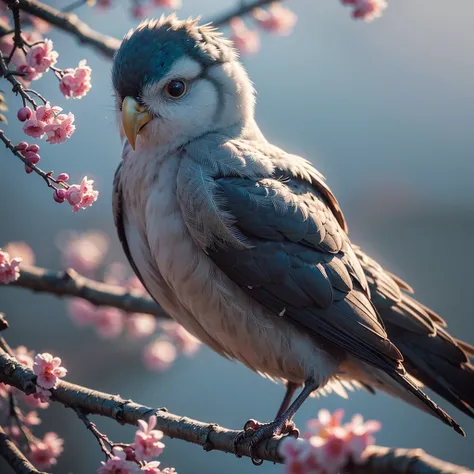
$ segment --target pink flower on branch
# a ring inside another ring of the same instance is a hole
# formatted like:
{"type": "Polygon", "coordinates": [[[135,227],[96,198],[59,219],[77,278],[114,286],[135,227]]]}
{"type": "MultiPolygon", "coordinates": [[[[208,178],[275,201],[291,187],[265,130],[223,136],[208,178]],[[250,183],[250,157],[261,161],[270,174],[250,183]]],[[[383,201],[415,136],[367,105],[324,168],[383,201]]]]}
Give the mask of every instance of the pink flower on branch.
{"type": "Polygon", "coordinates": [[[86,65],[86,60],[82,60],[77,68],[73,69],[66,69],[63,76],[61,77],[59,85],[61,91],[66,98],[74,98],[79,99],[85,96],[91,88],[91,68],[86,65]]]}
{"type": "Polygon", "coordinates": [[[55,357],[48,353],[43,353],[36,356],[33,367],[33,371],[37,376],[37,385],[43,389],[47,390],[56,388],[59,378],[65,377],[67,370],[61,366],[61,358],[55,357]]]}
{"type": "Polygon", "coordinates": [[[94,323],[97,319],[97,314],[98,312],[96,307],[88,301],[81,298],[73,298],[69,303],[69,313],[71,318],[77,325],[81,327],[90,325],[94,323]]]}
{"type": "Polygon", "coordinates": [[[8,284],[15,281],[20,277],[20,271],[19,266],[22,260],[21,258],[13,258],[11,259],[9,254],[0,248],[0,284],[8,284]]]}
{"type": "Polygon", "coordinates": [[[113,449],[113,456],[105,462],[101,462],[102,466],[97,469],[97,474],[131,474],[138,473],[139,469],[136,463],[131,461],[126,460],[127,456],[124,450],[118,447],[113,449]]]}
{"type": "Polygon", "coordinates": [[[66,114],[59,114],[52,122],[47,124],[44,128],[44,132],[46,133],[48,137],[46,141],[52,144],[57,144],[62,143],[72,136],[76,128],[74,124],[74,115],[71,113],[66,114]]]}
{"type": "Polygon", "coordinates": [[[149,336],[154,333],[157,325],[156,322],[156,318],[153,316],[148,314],[134,313],[134,314],[127,316],[125,324],[128,333],[134,338],[141,338],[149,336]]]}
{"type": "Polygon", "coordinates": [[[285,462],[285,473],[290,474],[337,474],[350,462],[360,463],[364,450],[375,441],[371,434],[380,429],[380,423],[376,421],[368,421],[364,423],[361,415],[355,415],[350,423],[341,426],[343,411],[339,410],[332,415],[326,410],[320,410],[317,420],[311,420],[308,424],[309,429],[302,439],[297,440],[291,436],[286,438],[279,444],[279,451],[285,462]]]}
{"type": "Polygon", "coordinates": [[[57,459],[63,451],[63,445],[64,441],[54,432],[47,432],[43,439],[36,443],[31,445],[31,453],[29,457],[34,466],[39,469],[45,469],[49,468],[57,463],[57,459]]]}
{"type": "Polygon", "coordinates": [[[122,312],[116,308],[112,307],[105,307],[97,310],[96,329],[98,334],[103,338],[108,339],[117,337],[122,332],[124,323],[124,316],[122,312]]]}
{"type": "Polygon", "coordinates": [[[370,22],[377,18],[381,16],[384,9],[388,6],[386,0],[341,0],[342,4],[351,6],[353,9],[352,15],[354,19],[361,19],[366,22],[370,22]]]}
{"type": "Polygon", "coordinates": [[[168,341],[164,340],[156,340],[145,347],[143,355],[144,364],[148,369],[156,371],[161,371],[169,368],[176,359],[176,349],[174,345],[168,341]]]}
{"type": "Polygon", "coordinates": [[[48,71],[50,67],[55,65],[57,61],[58,54],[53,48],[53,44],[51,40],[46,39],[41,43],[37,44],[31,47],[28,51],[26,55],[26,64],[40,73],[43,73],[48,71]]]}
{"type": "Polygon", "coordinates": [[[29,351],[24,345],[21,345],[14,349],[15,358],[22,364],[25,365],[31,369],[32,368],[34,363],[33,358],[34,353],[33,351],[29,351]]]}
{"type": "Polygon", "coordinates": [[[77,212],[82,209],[89,207],[97,200],[99,192],[93,189],[93,180],[88,180],[86,175],[83,179],[80,185],[74,184],[70,186],[66,191],[66,198],[69,203],[73,208],[73,212],[77,212]]]}
{"type": "Polygon", "coordinates": [[[260,46],[260,42],[258,32],[249,30],[246,26],[242,19],[238,17],[234,17],[230,22],[231,32],[232,30],[231,38],[236,48],[240,50],[243,53],[254,54],[259,50],[260,46]]]}
{"type": "Polygon", "coordinates": [[[44,128],[46,124],[36,118],[36,114],[34,112],[30,119],[26,121],[26,122],[23,128],[24,133],[29,136],[35,138],[41,138],[44,136],[45,132],[44,128]]]}
{"type": "Polygon", "coordinates": [[[292,31],[297,21],[297,15],[292,11],[290,9],[283,6],[278,2],[276,2],[271,4],[267,10],[260,8],[256,8],[253,12],[253,16],[257,23],[261,28],[270,32],[285,36],[291,34],[292,31]]]}
{"type": "Polygon", "coordinates": [[[164,451],[165,445],[160,441],[163,437],[163,432],[159,430],[155,430],[157,420],[156,416],[150,416],[147,424],[144,420],[138,420],[138,424],[139,428],[136,432],[134,446],[136,458],[141,461],[150,461],[151,458],[159,456],[164,451]]]}

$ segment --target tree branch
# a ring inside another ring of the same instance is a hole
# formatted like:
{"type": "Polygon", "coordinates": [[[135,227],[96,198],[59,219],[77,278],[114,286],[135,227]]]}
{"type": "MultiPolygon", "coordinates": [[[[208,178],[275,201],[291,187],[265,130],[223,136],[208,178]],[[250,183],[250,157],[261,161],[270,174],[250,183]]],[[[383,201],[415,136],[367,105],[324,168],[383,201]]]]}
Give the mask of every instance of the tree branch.
{"type": "Polygon", "coordinates": [[[64,296],[79,297],[87,300],[96,306],[111,306],[132,313],[146,313],[162,318],[168,318],[168,316],[159,305],[148,296],[140,296],[135,292],[131,292],[125,287],[107,284],[84,277],[72,269],[61,271],[54,271],[34,266],[21,265],[20,278],[9,285],[30,289],[35,292],[48,293],[58,296],[64,296]]]}
{"type": "MultiPolygon", "coordinates": [[[[111,59],[120,45],[121,41],[113,37],[99,33],[91,28],[85,23],[78,18],[78,16],[72,13],[63,12],[36,0],[19,0],[19,6],[20,10],[24,11],[45,21],[63,31],[69,33],[77,38],[81,43],[90,46],[103,54],[111,59]]],[[[276,0],[255,0],[249,3],[241,5],[222,15],[210,21],[216,26],[223,26],[228,23],[232,18],[243,16],[250,13],[253,9],[264,6],[276,0]]]]}
{"type": "Polygon", "coordinates": [[[48,474],[34,468],[34,467],[27,459],[5,432],[0,425],[0,454],[11,467],[16,474],[48,474]]]}
{"type": "MultiPolygon", "coordinates": [[[[67,382],[60,381],[56,389],[52,391],[52,400],[89,414],[98,415],[113,419],[122,424],[136,425],[139,419],[147,420],[150,415],[157,415],[157,428],[163,431],[165,435],[202,446],[206,450],[217,450],[244,456],[250,455],[234,445],[234,440],[239,431],[224,428],[212,423],[206,423],[169,413],[163,408],[152,408],[124,399],[119,396],[100,392],[67,382]]],[[[345,468],[344,473],[352,474],[474,474],[474,471],[439,460],[428,455],[421,450],[392,449],[383,447],[372,446],[366,450],[362,465],[350,465],[345,468]]],[[[35,393],[36,388],[35,383],[36,377],[31,369],[21,364],[2,350],[0,350],[0,381],[15,387],[27,394],[35,393]]],[[[279,438],[272,438],[261,443],[258,447],[256,455],[261,459],[281,463],[282,459],[278,453],[279,438]]]]}

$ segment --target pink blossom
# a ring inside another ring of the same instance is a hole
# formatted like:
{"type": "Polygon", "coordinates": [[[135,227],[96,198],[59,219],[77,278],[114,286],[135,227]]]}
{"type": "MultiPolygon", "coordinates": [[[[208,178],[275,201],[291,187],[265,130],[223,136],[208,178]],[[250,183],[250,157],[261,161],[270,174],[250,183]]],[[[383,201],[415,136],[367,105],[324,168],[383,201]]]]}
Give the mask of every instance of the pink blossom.
{"type": "Polygon", "coordinates": [[[47,432],[43,439],[37,443],[31,445],[31,452],[30,459],[36,468],[41,469],[46,469],[57,463],[57,458],[62,453],[64,441],[54,432],[47,432]]]}
{"type": "Polygon", "coordinates": [[[73,69],[66,69],[60,81],[59,86],[61,91],[66,98],[74,98],[79,99],[85,96],[91,88],[91,68],[86,65],[86,60],[82,60],[77,68],[73,69]]]}
{"type": "Polygon", "coordinates": [[[65,377],[67,370],[61,366],[61,358],[55,357],[48,353],[44,353],[36,355],[33,367],[33,371],[37,376],[37,385],[46,390],[56,388],[59,378],[65,377]]]}
{"type": "Polygon", "coordinates": [[[132,337],[136,338],[140,338],[149,336],[155,332],[156,326],[156,319],[154,316],[147,314],[135,313],[126,317],[126,323],[125,323],[127,331],[132,337]]]}
{"type": "Polygon", "coordinates": [[[33,368],[34,363],[33,358],[34,352],[32,351],[28,351],[28,350],[25,346],[21,345],[14,349],[15,358],[22,364],[30,368],[33,368]]]}
{"type": "Polygon", "coordinates": [[[147,12],[147,8],[143,5],[139,4],[134,4],[131,9],[131,14],[134,18],[139,19],[145,16],[147,12]]]}
{"type": "Polygon", "coordinates": [[[160,7],[168,9],[173,9],[173,10],[181,8],[182,4],[181,0],[153,0],[154,5],[160,7]]]}
{"type": "Polygon", "coordinates": [[[69,187],[66,193],[66,198],[73,207],[73,212],[77,212],[81,209],[84,209],[90,206],[97,200],[99,192],[93,189],[93,180],[88,180],[86,175],[83,179],[80,185],[74,184],[69,187]]]}
{"type": "Polygon", "coordinates": [[[47,401],[43,401],[36,395],[38,394],[31,394],[29,395],[23,394],[23,401],[25,405],[31,408],[36,408],[45,409],[49,407],[49,403],[47,401]]]}
{"type": "Polygon", "coordinates": [[[135,275],[133,275],[127,280],[125,284],[126,288],[137,293],[142,295],[147,294],[147,291],[141,282],[139,278],[135,275]]]}
{"type": "Polygon", "coordinates": [[[240,50],[243,53],[254,54],[259,50],[260,46],[260,42],[258,32],[248,29],[242,19],[238,17],[234,17],[230,22],[230,26],[232,31],[231,38],[236,48],[240,50]]]}
{"type": "Polygon", "coordinates": [[[25,85],[29,84],[31,81],[39,79],[42,77],[42,73],[39,73],[38,71],[26,64],[21,64],[16,67],[16,72],[23,73],[23,75],[21,75],[17,76],[20,81],[25,85]]]}
{"type": "Polygon", "coordinates": [[[41,420],[38,415],[36,411],[30,411],[24,416],[23,421],[27,424],[31,426],[33,426],[41,424],[41,420]]]}
{"type": "Polygon", "coordinates": [[[139,428],[136,432],[134,446],[137,459],[141,461],[148,461],[153,457],[157,457],[163,452],[165,445],[160,441],[163,437],[163,432],[159,430],[155,430],[157,420],[156,416],[153,415],[149,417],[147,424],[144,420],[138,420],[138,424],[139,428]]]}
{"type": "Polygon", "coordinates": [[[386,0],[341,0],[342,4],[351,6],[353,9],[352,16],[356,19],[361,19],[364,21],[369,22],[381,16],[384,9],[388,7],[386,0]]]}
{"type": "Polygon", "coordinates": [[[44,132],[46,133],[48,137],[46,141],[52,144],[57,144],[62,143],[72,136],[76,128],[74,124],[74,115],[71,113],[66,114],[61,114],[56,117],[52,122],[47,124],[44,128],[44,132]]]}
{"type": "Polygon", "coordinates": [[[166,468],[161,471],[161,474],[177,474],[177,470],[176,472],[175,468],[166,468]]]}
{"type": "Polygon", "coordinates": [[[374,439],[371,434],[380,429],[380,423],[376,421],[369,421],[364,423],[360,415],[354,416],[351,422],[341,426],[343,411],[339,410],[332,415],[326,410],[320,410],[317,420],[311,420],[308,424],[309,429],[302,439],[297,440],[291,437],[284,438],[279,446],[279,452],[284,459],[285,465],[285,473],[290,474],[336,474],[342,471],[345,465],[350,462],[360,462],[363,453],[367,446],[373,443],[374,439]]]}
{"type": "Polygon", "coordinates": [[[93,230],[79,234],[71,234],[65,235],[63,241],[60,245],[62,253],[62,262],[65,267],[70,267],[83,274],[91,276],[96,269],[101,265],[109,247],[109,240],[106,234],[97,230],[93,230]]]}
{"type": "Polygon", "coordinates": [[[146,474],[162,474],[164,471],[159,470],[159,467],[161,463],[158,461],[154,461],[152,462],[148,462],[141,466],[141,468],[140,472],[142,472],[142,471],[146,474]]]}
{"type": "Polygon", "coordinates": [[[185,354],[189,356],[194,354],[198,351],[201,344],[200,341],[191,334],[181,325],[175,322],[167,322],[162,324],[162,327],[164,331],[173,341],[176,344],[177,348],[185,354]]]}
{"type": "Polygon", "coordinates": [[[8,284],[15,281],[19,278],[20,274],[19,266],[21,262],[21,258],[13,258],[11,259],[9,254],[1,249],[0,250],[0,284],[8,284]]]}
{"type": "Polygon", "coordinates": [[[102,466],[97,469],[97,474],[132,474],[138,472],[138,467],[136,463],[126,460],[126,454],[123,449],[119,448],[114,448],[113,452],[113,456],[105,462],[101,462],[102,466]]]}
{"type": "Polygon", "coordinates": [[[124,281],[126,276],[127,268],[123,263],[119,262],[113,262],[107,266],[104,272],[104,277],[103,279],[106,283],[114,285],[122,285],[124,281]]]}
{"type": "Polygon", "coordinates": [[[30,48],[26,55],[26,61],[27,65],[34,69],[38,72],[43,73],[48,71],[50,67],[55,65],[57,61],[58,56],[57,52],[53,50],[53,44],[51,40],[45,38],[44,42],[35,45],[30,48]]]}
{"type": "Polygon", "coordinates": [[[36,118],[41,121],[45,124],[52,124],[57,117],[63,109],[58,106],[52,106],[49,102],[42,106],[38,107],[36,110],[36,118]]]}
{"type": "Polygon", "coordinates": [[[69,314],[71,318],[77,325],[81,327],[90,325],[97,320],[98,313],[97,308],[86,300],[81,298],[72,298],[69,303],[69,314]]]}
{"type": "Polygon", "coordinates": [[[122,312],[116,308],[112,307],[106,307],[99,309],[97,313],[96,326],[97,333],[103,338],[113,338],[118,336],[122,332],[124,323],[124,317],[122,312]]]}
{"type": "Polygon", "coordinates": [[[143,358],[145,365],[148,369],[156,371],[161,371],[170,367],[176,358],[176,349],[174,345],[168,341],[164,340],[156,340],[145,347],[143,358]]]}
{"type": "Polygon", "coordinates": [[[34,138],[42,138],[45,133],[45,128],[46,124],[43,122],[37,119],[35,114],[33,114],[31,119],[27,120],[24,126],[23,125],[23,130],[25,134],[34,138]]]}
{"type": "Polygon", "coordinates": [[[291,34],[292,31],[297,21],[297,16],[293,11],[283,6],[279,1],[271,4],[267,10],[260,8],[254,9],[253,16],[257,23],[261,28],[270,32],[285,36],[291,34]]]}
{"type": "Polygon", "coordinates": [[[100,10],[107,10],[112,6],[113,2],[112,0],[98,0],[96,3],[96,7],[100,10]]]}
{"type": "Polygon", "coordinates": [[[42,404],[48,404],[49,407],[49,402],[51,398],[52,394],[52,392],[37,385],[36,388],[36,392],[34,395],[39,401],[42,404]]]}

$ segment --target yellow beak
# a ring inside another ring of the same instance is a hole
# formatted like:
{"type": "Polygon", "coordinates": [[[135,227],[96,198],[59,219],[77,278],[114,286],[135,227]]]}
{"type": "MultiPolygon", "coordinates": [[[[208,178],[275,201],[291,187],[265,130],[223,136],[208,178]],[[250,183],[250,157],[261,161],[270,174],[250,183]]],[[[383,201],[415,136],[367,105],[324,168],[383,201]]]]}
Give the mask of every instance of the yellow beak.
{"type": "Polygon", "coordinates": [[[122,122],[125,133],[133,149],[135,150],[136,137],[147,123],[153,119],[152,115],[146,110],[144,106],[140,105],[134,98],[128,96],[124,98],[122,105],[122,122]]]}

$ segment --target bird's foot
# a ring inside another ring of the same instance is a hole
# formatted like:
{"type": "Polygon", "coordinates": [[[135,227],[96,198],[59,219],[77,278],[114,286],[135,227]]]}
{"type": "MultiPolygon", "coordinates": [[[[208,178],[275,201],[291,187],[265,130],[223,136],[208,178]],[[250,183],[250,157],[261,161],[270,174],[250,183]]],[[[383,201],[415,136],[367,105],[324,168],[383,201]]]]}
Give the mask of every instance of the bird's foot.
{"type": "Polygon", "coordinates": [[[299,431],[293,421],[283,417],[278,417],[276,420],[270,423],[261,423],[253,419],[248,420],[244,426],[243,430],[238,434],[234,440],[234,452],[245,452],[250,455],[253,463],[257,465],[261,465],[264,462],[256,456],[256,451],[260,442],[275,436],[287,435],[299,438],[299,431]]]}

